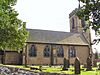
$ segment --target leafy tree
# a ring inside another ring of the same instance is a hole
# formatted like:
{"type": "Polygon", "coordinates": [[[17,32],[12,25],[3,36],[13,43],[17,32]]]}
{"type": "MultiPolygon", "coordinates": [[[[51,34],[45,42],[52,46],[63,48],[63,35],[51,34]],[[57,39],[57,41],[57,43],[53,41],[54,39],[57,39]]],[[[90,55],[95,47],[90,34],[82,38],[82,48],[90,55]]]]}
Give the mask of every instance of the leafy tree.
{"type": "MultiPolygon", "coordinates": [[[[98,35],[99,34],[100,36],[100,0],[78,0],[79,2],[79,9],[77,13],[77,14],[80,19],[84,19],[88,24],[85,28],[85,30],[91,26],[93,30],[95,30],[96,35],[98,35]]],[[[94,42],[100,41],[100,39],[95,39],[94,42]]]]}
{"type": "Polygon", "coordinates": [[[21,20],[17,18],[18,14],[13,7],[15,5],[16,5],[17,0],[0,0],[0,48],[3,49],[8,49],[6,48],[11,49],[18,49],[22,48],[25,43],[25,42],[27,38],[28,33],[25,27],[26,27],[26,23],[21,21],[21,20]]]}

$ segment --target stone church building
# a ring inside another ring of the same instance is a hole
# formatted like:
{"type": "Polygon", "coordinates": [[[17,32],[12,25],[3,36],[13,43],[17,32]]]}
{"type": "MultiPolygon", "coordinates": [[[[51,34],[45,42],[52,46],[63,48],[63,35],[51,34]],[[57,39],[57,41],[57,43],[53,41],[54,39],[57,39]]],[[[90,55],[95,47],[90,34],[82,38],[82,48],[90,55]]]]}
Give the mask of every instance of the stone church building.
{"type": "Polygon", "coordinates": [[[78,57],[80,60],[81,64],[85,64],[86,62],[86,60],[89,55],[92,51],[90,45],[89,46],[90,42],[90,34],[89,29],[87,32],[83,32],[83,28],[85,27],[85,23],[84,20],[80,20],[75,14],[75,12],[78,10],[76,9],[69,14],[70,24],[70,32],[53,31],[45,30],[32,29],[28,29],[29,34],[26,44],[25,48],[23,50],[23,64],[26,64],[24,63],[31,65],[59,65],[63,64],[63,60],[64,58],[69,59],[71,64],[73,64],[75,60],[75,57],[78,57]]]}
{"type": "Polygon", "coordinates": [[[76,8],[74,11],[73,11],[69,14],[70,24],[70,32],[53,31],[45,30],[31,29],[27,29],[29,33],[29,35],[26,42],[26,46],[23,49],[21,53],[19,53],[16,51],[6,51],[4,55],[2,51],[0,51],[0,63],[7,64],[20,64],[37,65],[61,65],[63,64],[63,60],[64,58],[69,59],[70,63],[73,64],[75,60],[76,56],[77,57],[80,59],[80,63],[83,64],[87,63],[86,62],[87,57],[92,53],[92,52],[91,48],[89,44],[90,44],[90,34],[89,29],[87,32],[83,32],[83,28],[84,28],[86,24],[85,24],[84,20],[80,20],[75,14],[77,10],[76,8]]]}

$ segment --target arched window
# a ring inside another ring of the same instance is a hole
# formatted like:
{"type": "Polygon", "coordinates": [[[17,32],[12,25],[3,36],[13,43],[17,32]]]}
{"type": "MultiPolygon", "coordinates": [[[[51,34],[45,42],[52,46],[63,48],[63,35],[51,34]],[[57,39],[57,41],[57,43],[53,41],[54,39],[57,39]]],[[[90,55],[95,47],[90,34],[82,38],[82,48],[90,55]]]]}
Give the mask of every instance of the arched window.
{"type": "Polygon", "coordinates": [[[72,29],[76,28],[75,27],[74,17],[73,19],[72,17],[72,29]]]}
{"type": "Polygon", "coordinates": [[[71,46],[69,50],[69,57],[76,57],[76,51],[74,46],[71,46]]]}
{"type": "Polygon", "coordinates": [[[34,57],[37,56],[37,51],[35,45],[31,45],[30,49],[29,50],[29,55],[30,57],[34,57]]]}
{"type": "Polygon", "coordinates": [[[50,46],[47,45],[44,49],[43,53],[44,55],[44,57],[50,57],[50,46]]]}
{"type": "Polygon", "coordinates": [[[85,20],[83,19],[81,19],[81,23],[82,27],[85,27],[85,20]]]}
{"type": "Polygon", "coordinates": [[[57,49],[57,56],[60,57],[64,57],[64,51],[62,46],[58,46],[57,49]]]}

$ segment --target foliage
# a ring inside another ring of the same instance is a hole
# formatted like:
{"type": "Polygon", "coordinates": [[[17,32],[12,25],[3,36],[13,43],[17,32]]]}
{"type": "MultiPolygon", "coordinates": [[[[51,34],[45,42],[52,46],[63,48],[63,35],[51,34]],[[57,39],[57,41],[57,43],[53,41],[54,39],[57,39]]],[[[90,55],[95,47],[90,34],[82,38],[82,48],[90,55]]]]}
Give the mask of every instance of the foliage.
{"type": "Polygon", "coordinates": [[[100,34],[100,0],[78,0],[81,5],[79,5],[79,9],[77,13],[77,14],[80,19],[84,19],[87,23],[88,21],[88,26],[87,24],[86,28],[89,28],[90,25],[94,31],[95,30],[96,35],[97,34],[100,34]],[[80,6],[81,6],[81,7],[80,8],[80,6]]]}
{"type": "Polygon", "coordinates": [[[6,48],[11,49],[18,49],[22,48],[25,43],[27,36],[28,33],[27,32],[25,26],[26,28],[26,23],[21,21],[21,20],[17,18],[18,14],[13,7],[15,5],[16,5],[17,0],[0,0],[0,48],[3,49],[8,49],[6,48]]]}

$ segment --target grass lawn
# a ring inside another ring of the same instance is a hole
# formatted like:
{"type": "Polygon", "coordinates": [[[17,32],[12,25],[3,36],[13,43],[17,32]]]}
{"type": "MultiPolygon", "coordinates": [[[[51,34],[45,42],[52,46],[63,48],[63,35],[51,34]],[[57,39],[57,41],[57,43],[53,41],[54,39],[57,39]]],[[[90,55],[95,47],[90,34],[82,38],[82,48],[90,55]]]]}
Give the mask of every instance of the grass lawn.
{"type": "MultiPolygon", "coordinates": [[[[74,69],[71,65],[70,68],[68,70],[64,71],[62,71],[62,67],[60,66],[51,66],[53,67],[46,66],[42,66],[42,71],[45,72],[57,73],[66,74],[74,74],[74,69]]],[[[97,70],[97,68],[93,68],[93,71],[86,71],[86,68],[81,68],[82,70],[81,69],[81,74],[78,75],[100,75],[100,70],[97,70]]],[[[6,66],[13,67],[20,68],[28,70],[30,70],[30,68],[26,68],[25,66],[17,65],[4,65],[6,66]]],[[[38,66],[34,66],[32,67],[39,68],[39,66],[38,66]]],[[[39,70],[38,71],[39,73],[39,70]]]]}
{"type": "MultiPolygon", "coordinates": [[[[65,74],[74,74],[74,68],[72,66],[68,71],[66,70],[67,71],[62,71],[62,68],[60,67],[56,67],[52,66],[54,67],[47,67],[43,68],[45,67],[42,68],[44,72],[52,72],[65,74]]],[[[86,71],[86,69],[82,70],[81,69],[81,74],[78,75],[100,75],[100,70],[97,70],[97,68],[93,68],[93,71],[86,71]]]]}

